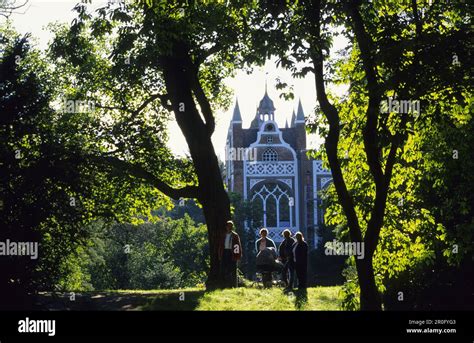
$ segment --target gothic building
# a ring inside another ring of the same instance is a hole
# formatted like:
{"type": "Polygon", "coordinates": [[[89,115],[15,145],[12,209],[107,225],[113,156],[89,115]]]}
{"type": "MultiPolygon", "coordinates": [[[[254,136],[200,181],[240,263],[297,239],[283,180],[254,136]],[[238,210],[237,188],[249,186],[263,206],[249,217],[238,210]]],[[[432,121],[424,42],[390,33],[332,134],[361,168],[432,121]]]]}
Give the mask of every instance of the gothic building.
{"type": "MultiPolygon", "coordinates": [[[[318,228],[323,219],[321,204],[318,192],[331,182],[331,172],[323,169],[321,161],[308,159],[306,155],[306,142],[305,117],[301,102],[299,101],[296,113],[293,111],[291,122],[286,124],[284,128],[279,128],[275,120],[276,107],[265,89],[265,93],[248,128],[243,128],[243,124],[238,101],[236,102],[228,132],[226,147],[226,180],[228,191],[240,193],[244,199],[251,201],[253,206],[260,208],[262,213],[261,226],[268,229],[270,238],[279,243],[282,239],[282,231],[287,228],[291,230],[293,234],[297,231],[302,231],[310,246],[316,247],[319,238],[318,233],[318,228]]],[[[258,228],[254,234],[258,235],[258,228]]],[[[253,225],[246,224],[247,228],[253,225]]]]}

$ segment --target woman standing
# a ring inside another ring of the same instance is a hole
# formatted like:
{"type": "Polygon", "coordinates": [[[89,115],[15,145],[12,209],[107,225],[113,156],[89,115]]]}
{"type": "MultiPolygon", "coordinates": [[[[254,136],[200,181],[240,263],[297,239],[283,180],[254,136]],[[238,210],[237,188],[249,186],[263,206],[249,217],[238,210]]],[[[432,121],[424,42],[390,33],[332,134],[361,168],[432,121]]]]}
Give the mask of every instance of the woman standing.
{"type": "Polygon", "coordinates": [[[295,234],[296,241],[293,245],[292,250],[292,258],[294,265],[296,274],[298,281],[298,289],[307,289],[307,256],[308,246],[304,239],[303,235],[300,231],[295,234]]]}

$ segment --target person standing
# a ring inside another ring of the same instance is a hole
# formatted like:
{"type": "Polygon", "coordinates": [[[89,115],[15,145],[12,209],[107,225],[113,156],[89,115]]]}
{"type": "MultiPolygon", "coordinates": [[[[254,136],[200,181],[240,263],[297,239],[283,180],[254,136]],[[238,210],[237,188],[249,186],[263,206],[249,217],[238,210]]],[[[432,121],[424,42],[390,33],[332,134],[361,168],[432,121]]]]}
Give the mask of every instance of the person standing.
{"type": "Polygon", "coordinates": [[[282,234],[285,239],[280,243],[279,248],[279,257],[283,265],[282,275],[282,279],[285,283],[287,289],[292,289],[294,282],[294,264],[291,260],[292,254],[292,248],[295,242],[295,241],[291,236],[291,232],[289,229],[285,229],[282,234]]]}
{"type": "Polygon", "coordinates": [[[238,284],[237,279],[237,262],[241,259],[242,255],[242,248],[240,238],[238,234],[233,230],[234,226],[233,222],[229,220],[226,223],[225,234],[219,246],[219,250],[218,252],[221,265],[222,274],[224,279],[224,283],[225,287],[237,287],[238,284]]]}
{"type": "Polygon", "coordinates": [[[258,239],[255,244],[256,253],[258,254],[261,251],[266,249],[267,248],[272,248],[276,250],[276,246],[274,242],[274,241],[267,237],[268,235],[268,231],[266,228],[262,228],[259,232],[261,238],[258,239]]]}
{"type": "Polygon", "coordinates": [[[295,234],[296,241],[292,247],[292,257],[298,282],[298,289],[307,289],[307,258],[308,246],[304,239],[303,235],[300,231],[295,234]]]}
{"type": "Polygon", "coordinates": [[[266,228],[262,228],[259,233],[261,238],[258,239],[255,244],[256,254],[257,252],[256,260],[257,268],[262,274],[262,282],[265,287],[270,287],[272,284],[272,270],[273,272],[276,256],[276,246],[273,240],[267,237],[268,235],[268,231],[266,228]]]}

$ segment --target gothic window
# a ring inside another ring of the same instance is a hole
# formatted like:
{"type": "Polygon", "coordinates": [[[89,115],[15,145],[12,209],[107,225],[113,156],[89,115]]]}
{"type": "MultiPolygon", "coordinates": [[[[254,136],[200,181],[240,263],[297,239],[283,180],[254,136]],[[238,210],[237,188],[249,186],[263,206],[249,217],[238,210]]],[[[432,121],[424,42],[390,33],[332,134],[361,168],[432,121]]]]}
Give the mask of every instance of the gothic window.
{"type": "Polygon", "coordinates": [[[265,161],[276,161],[278,160],[278,156],[277,152],[273,149],[270,148],[265,150],[262,156],[262,160],[265,161]]]}
{"type": "Polygon", "coordinates": [[[263,226],[276,228],[287,227],[292,227],[293,223],[293,214],[292,212],[293,208],[289,204],[289,200],[291,196],[291,189],[276,183],[267,183],[254,190],[251,199],[253,206],[260,209],[259,214],[263,217],[261,222],[263,226]]]}
{"type": "Polygon", "coordinates": [[[288,226],[290,225],[290,221],[289,212],[290,214],[289,198],[285,197],[281,197],[279,200],[279,216],[280,226],[288,226]]]}

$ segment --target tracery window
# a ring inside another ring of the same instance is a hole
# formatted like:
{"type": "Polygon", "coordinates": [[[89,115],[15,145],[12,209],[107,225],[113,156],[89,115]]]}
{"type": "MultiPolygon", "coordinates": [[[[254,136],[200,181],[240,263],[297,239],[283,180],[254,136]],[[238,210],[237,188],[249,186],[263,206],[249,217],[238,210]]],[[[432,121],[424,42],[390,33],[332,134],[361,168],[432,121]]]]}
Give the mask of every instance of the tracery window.
{"type": "Polygon", "coordinates": [[[268,227],[293,227],[293,218],[292,207],[290,206],[291,190],[276,183],[266,183],[254,190],[251,200],[253,204],[261,208],[263,217],[262,222],[263,226],[268,227]]]}

